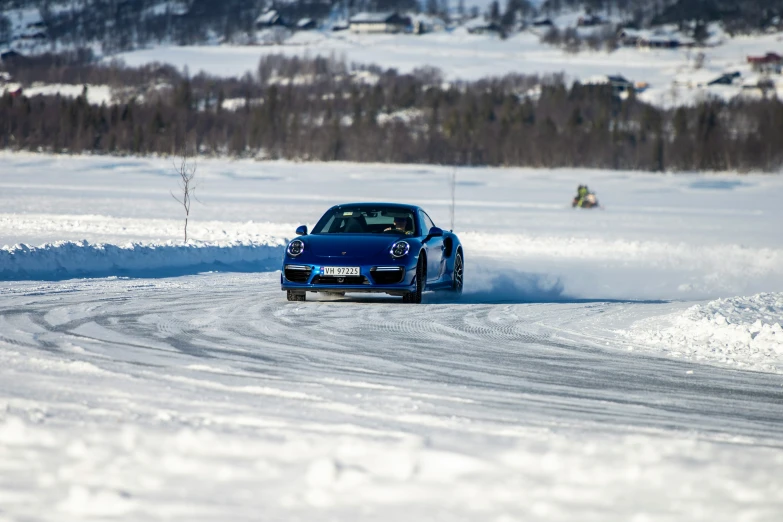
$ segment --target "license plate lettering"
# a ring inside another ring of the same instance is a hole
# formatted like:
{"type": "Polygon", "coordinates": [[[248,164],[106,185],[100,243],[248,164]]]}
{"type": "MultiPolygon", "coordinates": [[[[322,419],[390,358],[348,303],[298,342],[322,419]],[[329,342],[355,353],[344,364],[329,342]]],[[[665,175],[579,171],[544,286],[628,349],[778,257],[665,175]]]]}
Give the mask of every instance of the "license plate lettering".
{"type": "Polygon", "coordinates": [[[323,267],[322,274],[325,276],[334,276],[338,277],[351,276],[356,276],[360,275],[360,271],[359,267],[323,267]]]}

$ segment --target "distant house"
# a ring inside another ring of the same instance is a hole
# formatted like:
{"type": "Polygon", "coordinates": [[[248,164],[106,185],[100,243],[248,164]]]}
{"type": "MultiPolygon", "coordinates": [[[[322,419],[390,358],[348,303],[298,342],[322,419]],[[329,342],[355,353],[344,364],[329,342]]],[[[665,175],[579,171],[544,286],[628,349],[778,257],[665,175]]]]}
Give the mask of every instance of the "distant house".
{"type": "Polygon", "coordinates": [[[550,18],[541,18],[540,19],[536,19],[531,23],[535,27],[550,27],[554,25],[550,18]]]}
{"type": "Polygon", "coordinates": [[[9,50],[0,54],[0,63],[9,63],[24,60],[25,56],[13,50],[9,50]]]}
{"type": "Polygon", "coordinates": [[[500,25],[496,23],[492,22],[492,23],[474,26],[468,28],[468,32],[472,34],[502,34],[502,29],[500,25]]]}
{"type": "Polygon", "coordinates": [[[257,29],[261,29],[278,26],[285,26],[287,25],[285,21],[277,11],[272,9],[258,16],[255,22],[255,26],[257,29]]]}
{"type": "Polygon", "coordinates": [[[744,80],[741,86],[742,90],[758,90],[762,92],[762,94],[775,90],[775,84],[773,80],[767,76],[762,75],[760,76],[750,76],[744,80]]]}
{"type": "MultiPolygon", "coordinates": [[[[8,94],[12,97],[17,97],[22,95],[23,91],[22,86],[17,83],[6,83],[0,80],[0,96],[8,94]]],[[[10,79],[10,76],[7,77],[10,79]]]]}
{"type": "Polygon", "coordinates": [[[711,81],[707,83],[708,86],[719,85],[732,85],[736,79],[740,78],[742,74],[738,71],[734,71],[736,72],[726,73],[711,81]]]}
{"type": "Polygon", "coordinates": [[[303,18],[296,22],[295,28],[298,30],[311,30],[316,29],[317,25],[314,19],[310,18],[303,18]]]}
{"type": "Polygon", "coordinates": [[[591,27],[601,25],[605,23],[605,22],[600,16],[596,15],[586,15],[578,17],[577,25],[581,27],[591,27]]]}
{"type": "Polygon", "coordinates": [[[783,67],[783,57],[775,53],[770,52],[763,56],[748,56],[747,61],[751,66],[754,71],[764,73],[775,73],[780,74],[783,67]]]}
{"type": "Polygon", "coordinates": [[[639,32],[627,29],[621,29],[618,36],[622,45],[628,47],[640,47],[658,49],[676,49],[680,47],[689,47],[693,45],[693,42],[688,40],[687,41],[671,36],[650,34],[646,32],[639,32]]]}
{"type": "Polygon", "coordinates": [[[401,16],[397,13],[389,12],[376,13],[362,12],[349,19],[349,26],[351,31],[357,33],[397,33],[402,32],[408,28],[411,24],[410,18],[401,16]]]}
{"type": "Polygon", "coordinates": [[[47,39],[47,35],[45,33],[41,32],[36,32],[32,33],[28,33],[22,34],[19,38],[23,40],[43,40],[47,39]]]}
{"type": "Polygon", "coordinates": [[[635,91],[635,87],[633,83],[627,79],[620,75],[608,75],[607,78],[608,82],[612,89],[615,94],[620,94],[626,92],[635,91]]]}
{"type": "Polygon", "coordinates": [[[602,75],[587,79],[584,83],[587,85],[609,85],[611,88],[614,95],[621,97],[625,97],[631,92],[636,92],[647,87],[647,84],[640,84],[640,89],[631,81],[620,75],[602,75]]]}
{"type": "Polygon", "coordinates": [[[447,25],[445,21],[439,17],[419,13],[410,15],[412,31],[415,34],[422,34],[446,31],[447,25]]]}

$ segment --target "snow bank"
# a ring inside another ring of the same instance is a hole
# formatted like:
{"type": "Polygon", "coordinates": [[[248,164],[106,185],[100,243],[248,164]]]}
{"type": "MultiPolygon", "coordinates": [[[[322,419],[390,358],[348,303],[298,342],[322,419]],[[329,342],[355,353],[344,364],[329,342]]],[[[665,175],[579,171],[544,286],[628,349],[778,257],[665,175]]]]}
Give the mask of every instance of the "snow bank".
{"type": "Polygon", "coordinates": [[[112,103],[112,88],[108,85],[72,84],[51,84],[37,83],[32,86],[24,89],[24,94],[29,97],[33,97],[39,95],[49,96],[58,94],[63,97],[74,98],[81,96],[85,89],[87,89],[87,102],[94,105],[108,104],[112,103]]]}
{"type": "Polygon", "coordinates": [[[724,363],[747,369],[783,373],[783,293],[763,293],[748,297],[736,297],[712,301],[706,304],[693,306],[680,314],[664,318],[663,325],[669,325],[661,329],[661,318],[656,318],[637,323],[628,331],[622,333],[642,344],[660,347],[674,356],[683,356],[699,360],[724,363]]]}
{"type": "Polygon", "coordinates": [[[277,268],[283,253],[285,240],[271,238],[263,242],[248,242],[176,244],[172,242],[155,244],[129,243],[122,246],[110,244],[90,243],[86,241],[49,243],[36,247],[21,244],[0,249],[0,280],[12,280],[35,279],[55,280],[79,277],[96,277],[118,275],[151,277],[180,275],[206,270],[254,271],[277,268]]]}

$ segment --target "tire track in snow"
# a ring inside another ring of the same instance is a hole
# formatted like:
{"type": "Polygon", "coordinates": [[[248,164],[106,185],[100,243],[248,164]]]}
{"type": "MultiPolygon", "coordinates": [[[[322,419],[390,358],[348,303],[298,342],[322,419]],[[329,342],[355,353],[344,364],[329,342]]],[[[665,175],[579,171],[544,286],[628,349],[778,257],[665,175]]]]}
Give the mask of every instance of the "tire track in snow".
{"type": "Polygon", "coordinates": [[[444,388],[452,398],[473,399],[491,411],[500,404],[514,405],[510,417],[518,422],[550,422],[555,418],[575,423],[597,418],[610,424],[668,428],[685,424],[708,430],[737,430],[743,433],[779,434],[782,429],[774,424],[775,414],[783,414],[783,393],[767,376],[700,367],[698,381],[685,376],[694,364],[645,354],[629,353],[618,342],[602,347],[609,335],[597,328],[579,330],[597,317],[621,316],[637,304],[617,303],[507,304],[449,304],[401,305],[396,299],[316,300],[300,303],[287,303],[274,275],[210,275],[184,279],[176,284],[146,285],[121,280],[72,283],[77,290],[67,301],[37,297],[34,304],[26,304],[23,294],[17,311],[5,317],[21,314],[31,323],[41,330],[33,346],[56,353],[66,341],[98,347],[106,356],[121,355],[121,361],[84,359],[99,365],[129,364],[136,368],[182,364],[215,364],[289,381],[292,386],[313,387],[313,375],[337,379],[359,379],[398,389],[395,393],[410,397],[432,387],[444,388]],[[61,323],[53,325],[44,319],[48,312],[68,308],[61,323]]]}

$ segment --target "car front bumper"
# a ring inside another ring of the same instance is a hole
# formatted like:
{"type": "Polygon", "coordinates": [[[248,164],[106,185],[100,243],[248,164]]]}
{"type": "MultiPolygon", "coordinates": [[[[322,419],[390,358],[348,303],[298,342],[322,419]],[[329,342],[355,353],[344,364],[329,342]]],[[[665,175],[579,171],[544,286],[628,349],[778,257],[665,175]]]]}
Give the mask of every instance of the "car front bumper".
{"type": "Polygon", "coordinates": [[[360,275],[339,277],[335,276],[324,276],[323,265],[313,264],[299,264],[287,262],[283,266],[281,277],[281,289],[293,291],[335,293],[377,292],[401,295],[415,290],[415,278],[416,268],[402,265],[360,265],[360,275]]]}

